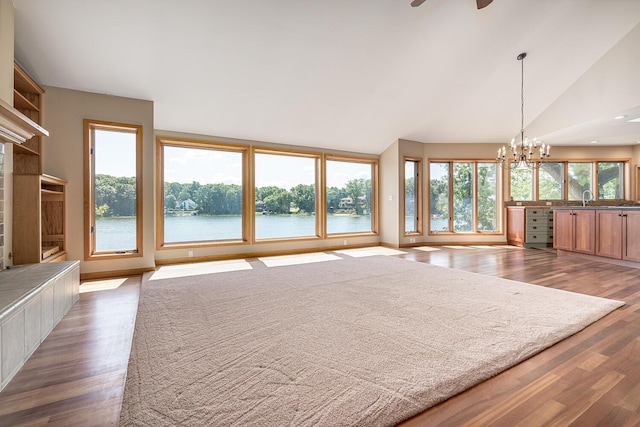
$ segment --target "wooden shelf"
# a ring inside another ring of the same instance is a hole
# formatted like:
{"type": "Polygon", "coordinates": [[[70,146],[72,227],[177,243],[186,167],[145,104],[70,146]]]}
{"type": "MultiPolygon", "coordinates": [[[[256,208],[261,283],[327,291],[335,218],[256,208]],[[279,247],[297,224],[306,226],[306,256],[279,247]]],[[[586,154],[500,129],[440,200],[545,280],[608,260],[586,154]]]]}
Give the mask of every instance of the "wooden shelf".
{"type": "Polygon", "coordinates": [[[60,191],[55,191],[43,189],[41,189],[41,201],[44,202],[63,202],[64,200],[64,192],[60,191]]]}
{"type": "Polygon", "coordinates": [[[14,88],[14,108],[19,110],[40,111],[39,107],[37,106],[30,100],[24,95],[20,92],[14,88]]]}
{"type": "Polygon", "coordinates": [[[41,251],[42,255],[42,260],[43,260],[59,252],[61,247],[57,246],[43,246],[41,251]]]}
{"type": "Polygon", "coordinates": [[[31,93],[40,95],[44,93],[44,91],[22,68],[19,64],[15,63],[14,70],[14,87],[17,91],[27,93],[31,93]]]}
{"type": "Polygon", "coordinates": [[[39,156],[38,152],[22,144],[14,144],[14,153],[23,154],[28,154],[32,155],[39,156]]]}
{"type": "MultiPolygon", "coordinates": [[[[14,145],[14,162],[13,187],[14,193],[20,197],[14,197],[13,210],[13,263],[20,264],[61,261],[66,260],[65,191],[66,181],[49,175],[42,174],[41,147],[41,137],[33,137],[21,145],[14,145]]],[[[41,101],[44,90],[16,63],[14,67],[14,107],[36,123],[41,124],[41,101]]]]}

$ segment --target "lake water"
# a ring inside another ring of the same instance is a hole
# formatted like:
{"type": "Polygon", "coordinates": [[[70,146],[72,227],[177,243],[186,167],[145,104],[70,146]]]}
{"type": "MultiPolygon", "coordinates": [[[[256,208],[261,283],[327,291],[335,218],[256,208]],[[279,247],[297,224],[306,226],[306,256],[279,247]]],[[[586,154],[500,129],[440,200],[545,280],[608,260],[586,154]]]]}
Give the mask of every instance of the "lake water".
{"type": "MultiPolygon", "coordinates": [[[[242,233],[242,216],[165,216],[165,242],[181,242],[236,239],[241,239],[242,233]]],[[[255,215],[256,239],[285,238],[315,235],[315,216],[279,215],[255,215]]],[[[135,218],[102,218],[96,220],[96,250],[101,251],[122,250],[135,248],[135,218]]],[[[371,231],[371,217],[366,215],[360,216],[327,216],[327,232],[332,233],[367,232],[371,231]]]]}

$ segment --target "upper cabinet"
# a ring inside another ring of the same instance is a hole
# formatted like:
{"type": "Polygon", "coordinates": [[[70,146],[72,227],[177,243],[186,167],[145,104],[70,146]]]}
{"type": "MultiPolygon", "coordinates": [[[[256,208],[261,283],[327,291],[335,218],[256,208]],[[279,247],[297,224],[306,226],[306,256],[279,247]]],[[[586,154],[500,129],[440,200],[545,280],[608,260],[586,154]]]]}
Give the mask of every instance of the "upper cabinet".
{"type": "MultiPolygon", "coordinates": [[[[42,123],[42,112],[41,110],[43,90],[16,62],[14,65],[14,108],[39,125],[42,123]]],[[[29,139],[25,143],[14,146],[14,174],[34,174],[38,175],[42,173],[42,164],[40,156],[41,152],[41,137],[37,135],[29,139]]]]}

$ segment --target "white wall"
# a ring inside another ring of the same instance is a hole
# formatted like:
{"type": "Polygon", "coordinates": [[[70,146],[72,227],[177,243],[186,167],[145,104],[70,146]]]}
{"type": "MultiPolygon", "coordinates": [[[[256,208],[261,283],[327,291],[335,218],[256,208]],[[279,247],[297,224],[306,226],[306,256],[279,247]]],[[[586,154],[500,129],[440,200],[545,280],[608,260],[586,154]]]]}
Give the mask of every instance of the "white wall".
{"type": "Polygon", "coordinates": [[[623,111],[640,106],[640,53],[640,24],[633,29],[570,87],[526,128],[526,135],[542,135],[606,117],[613,117],[623,111]]]}

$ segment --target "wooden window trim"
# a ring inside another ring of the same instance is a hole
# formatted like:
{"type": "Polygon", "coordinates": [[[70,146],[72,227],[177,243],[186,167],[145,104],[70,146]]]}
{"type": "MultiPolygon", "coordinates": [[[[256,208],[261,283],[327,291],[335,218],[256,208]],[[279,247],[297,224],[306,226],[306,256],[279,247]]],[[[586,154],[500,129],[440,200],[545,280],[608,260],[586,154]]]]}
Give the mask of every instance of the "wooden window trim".
{"type": "Polygon", "coordinates": [[[318,213],[323,204],[324,195],[322,194],[321,187],[322,174],[321,167],[322,153],[294,151],[283,149],[279,149],[256,147],[252,147],[251,152],[252,163],[251,164],[251,215],[250,219],[251,237],[251,244],[262,244],[277,243],[293,241],[314,241],[323,239],[323,227],[321,223],[321,217],[318,213]],[[256,192],[255,179],[256,175],[255,166],[256,163],[255,158],[256,154],[276,155],[294,157],[314,159],[315,167],[315,191],[316,195],[315,206],[316,211],[315,220],[315,236],[281,237],[262,239],[257,239],[255,235],[256,230],[255,221],[255,196],[256,192]]]}
{"type": "MultiPolygon", "coordinates": [[[[445,163],[449,165],[448,177],[448,186],[449,196],[448,200],[449,210],[449,230],[445,231],[435,232],[431,230],[429,221],[427,236],[460,235],[485,235],[497,236],[505,234],[503,223],[503,216],[502,209],[504,202],[504,175],[500,169],[498,162],[494,159],[437,159],[435,158],[428,161],[429,168],[426,179],[429,179],[429,195],[428,199],[430,204],[430,194],[431,188],[430,183],[431,177],[430,172],[432,163],[445,163]],[[498,228],[495,232],[485,231],[478,231],[478,206],[477,202],[478,182],[478,163],[489,164],[493,163],[497,165],[496,170],[496,182],[498,183],[496,204],[496,208],[498,213],[496,219],[498,228]],[[454,175],[453,166],[456,163],[471,163],[473,180],[472,186],[473,198],[472,203],[473,227],[473,231],[456,232],[454,229],[454,202],[453,195],[454,175]]],[[[510,173],[507,173],[509,186],[509,195],[510,193],[510,173]]],[[[431,212],[429,206],[427,211],[431,212]]]]}
{"type": "Polygon", "coordinates": [[[402,181],[402,190],[401,211],[403,215],[403,228],[402,226],[403,237],[423,236],[423,208],[422,185],[424,179],[422,175],[423,173],[423,158],[403,156],[402,181]],[[416,165],[414,167],[417,172],[417,177],[414,176],[415,206],[417,219],[416,224],[416,230],[408,233],[406,231],[406,223],[405,223],[407,214],[406,211],[406,181],[407,177],[405,175],[407,162],[412,162],[416,165]]]}
{"type": "Polygon", "coordinates": [[[250,167],[249,160],[249,147],[222,143],[163,137],[156,137],[156,250],[165,250],[214,247],[248,244],[250,233],[248,216],[251,208],[248,171],[250,167]],[[165,242],[164,237],[164,146],[183,148],[203,149],[237,153],[242,154],[242,201],[243,205],[242,214],[242,239],[226,240],[216,240],[185,242],[165,242]]]}
{"type": "Polygon", "coordinates": [[[84,261],[123,259],[143,257],[143,137],[143,125],[138,125],[88,119],[84,119],[84,202],[85,219],[84,228],[84,261]],[[113,251],[95,252],[95,158],[91,151],[95,148],[95,130],[117,131],[125,133],[131,133],[136,134],[136,252],[119,253],[119,251],[113,251]]]}
{"type": "Polygon", "coordinates": [[[326,154],[323,160],[323,178],[322,182],[323,202],[322,208],[323,224],[324,233],[322,238],[329,239],[338,239],[352,236],[354,237],[375,236],[379,235],[379,161],[376,159],[360,157],[345,156],[326,154]],[[369,164],[371,167],[371,195],[372,199],[371,204],[371,231],[367,232],[328,233],[326,224],[327,220],[326,182],[327,166],[327,161],[337,161],[351,163],[369,164]]]}

